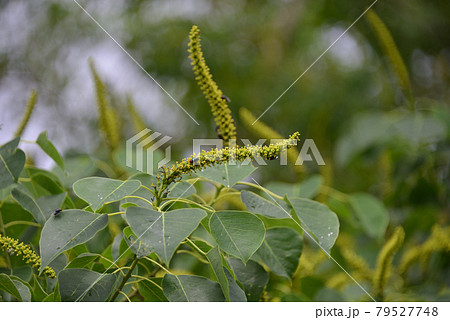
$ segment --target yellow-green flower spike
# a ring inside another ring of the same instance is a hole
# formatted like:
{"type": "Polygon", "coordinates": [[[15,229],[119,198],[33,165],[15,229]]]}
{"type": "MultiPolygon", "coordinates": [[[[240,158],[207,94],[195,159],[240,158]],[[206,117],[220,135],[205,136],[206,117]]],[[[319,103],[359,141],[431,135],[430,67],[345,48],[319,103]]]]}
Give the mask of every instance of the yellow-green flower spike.
{"type": "MultiPolygon", "coordinates": [[[[245,108],[239,108],[239,114],[240,118],[248,130],[254,132],[259,138],[268,139],[284,139],[278,132],[274,130],[269,126],[260,120],[256,121],[256,117],[249,110],[245,108]]],[[[299,155],[299,151],[296,147],[292,147],[288,152],[287,156],[290,164],[292,164],[293,169],[299,174],[305,173],[306,166],[299,166],[295,164],[299,155]]]]}
{"type": "MultiPolygon", "coordinates": [[[[327,279],[325,283],[326,288],[337,289],[335,290],[340,290],[343,288],[351,281],[348,275],[344,272],[340,272],[340,273],[335,274],[327,279]]],[[[358,278],[354,275],[352,275],[353,278],[358,278]]]]}
{"type": "MultiPolygon", "coordinates": [[[[38,271],[41,265],[41,260],[39,256],[28,246],[11,237],[3,236],[0,233],[0,247],[4,248],[7,254],[21,256],[25,263],[29,264],[38,271]]],[[[48,266],[44,268],[43,274],[50,278],[55,278],[56,275],[53,269],[48,266]]]]}
{"type": "Polygon", "coordinates": [[[32,90],[30,94],[30,96],[27,102],[25,111],[24,112],[21,120],[17,129],[16,128],[15,137],[21,136],[27,124],[28,123],[37,101],[37,91],[33,90],[32,90]]]}
{"type": "Polygon", "coordinates": [[[188,50],[191,61],[198,85],[203,92],[211,108],[217,128],[217,133],[224,141],[224,145],[227,146],[230,139],[236,139],[236,128],[231,111],[227,103],[228,99],[223,94],[213,79],[209,68],[206,64],[201,47],[200,36],[200,31],[198,27],[194,25],[191,30],[189,36],[189,50],[188,50]]]}
{"type": "Polygon", "coordinates": [[[138,112],[135,106],[133,99],[129,96],[126,97],[126,102],[127,110],[133,124],[134,129],[136,133],[138,133],[147,128],[141,116],[138,112]]]}
{"type": "Polygon", "coordinates": [[[186,158],[172,166],[170,169],[164,166],[162,168],[162,173],[158,176],[161,181],[163,189],[176,180],[180,178],[182,174],[190,174],[203,168],[224,163],[230,160],[242,161],[248,158],[253,159],[260,157],[264,159],[271,160],[277,158],[280,154],[282,152],[292,147],[296,141],[300,140],[300,134],[296,132],[282,142],[275,144],[259,146],[246,146],[242,147],[238,146],[230,148],[231,147],[226,147],[223,149],[216,149],[209,151],[204,151],[204,149],[200,155],[195,155],[195,154],[188,158],[186,158]]]}
{"type": "Polygon", "coordinates": [[[380,252],[378,256],[377,261],[373,283],[373,287],[375,295],[377,300],[384,301],[384,289],[388,279],[389,278],[392,265],[392,261],[395,254],[399,249],[403,242],[405,234],[403,228],[399,226],[395,230],[393,234],[389,240],[385,243],[380,252]]]}
{"type": "Polygon", "coordinates": [[[398,78],[400,86],[404,93],[406,97],[411,103],[413,98],[410,80],[409,75],[407,69],[395,43],[391,34],[386,26],[376,13],[371,9],[366,13],[366,17],[374,31],[383,50],[386,55],[388,56],[394,72],[395,72],[398,78]]]}
{"type": "Polygon", "coordinates": [[[419,261],[424,265],[429,261],[430,254],[436,251],[443,251],[450,252],[450,226],[442,227],[438,225],[434,225],[432,229],[432,233],[429,237],[423,244],[414,246],[408,249],[403,255],[399,265],[399,273],[404,277],[406,276],[407,272],[411,266],[414,262],[419,261]]]}
{"type": "Polygon", "coordinates": [[[343,247],[341,248],[340,249],[341,253],[347,263],[352,269],[354,271],[354,275],[359,279],[363,279],[369,281],[371,280],[373,276],[372,271],[366,261],[360,256],[356,254],[356,252],[348,248],[344,247],[343,247]]]}
{"type": "Polygon", "coordinates": [[[114,109],[109,104],[107,92],[105,84],[101,80],[95,68],[95,66],[92,60],[89,60],[89,63],[94,80],[97,99],[97,103],[99,114],[99,125],[100,129],[104,134],[106,143],[108,144],[111,149],[115,149],[119,145],[120,139],[120,131],[118,117],[114,109]]]}

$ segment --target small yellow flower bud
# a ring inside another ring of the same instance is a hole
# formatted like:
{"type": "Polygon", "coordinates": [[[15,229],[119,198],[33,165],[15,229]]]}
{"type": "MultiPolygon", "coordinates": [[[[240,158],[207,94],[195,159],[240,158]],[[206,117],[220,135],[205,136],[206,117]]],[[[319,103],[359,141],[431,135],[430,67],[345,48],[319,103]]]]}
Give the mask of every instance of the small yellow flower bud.
{"type": "MultiPolygon", "coordinates": [[[[39,269],[41,265],[41,259],[31,248],[15,239],[10,237],[0,235],[0,247],[4,248],[10,255],[14,254],[18,256],[22,256],[22,259],[28,264],[32,265],[32,268],[39,269]]],[[[56,275],[53,269],[47,266],[45,267],[43,272],[47,277],[55,279],[56,275]]]]}

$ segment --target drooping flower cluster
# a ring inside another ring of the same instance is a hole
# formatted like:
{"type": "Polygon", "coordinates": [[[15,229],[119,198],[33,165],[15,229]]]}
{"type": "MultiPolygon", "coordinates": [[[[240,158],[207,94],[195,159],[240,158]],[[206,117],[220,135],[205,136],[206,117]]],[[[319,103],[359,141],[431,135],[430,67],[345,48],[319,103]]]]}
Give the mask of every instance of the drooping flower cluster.
{"type": "Polygon", "coordinates": [[[199,87],[203,92],[211,108],[217,128],[217,133],[220,138],[224,140],[224,145],[227,146],[229,139],[236,139],[236,127],[229,107],[227,103],[229,99],[225,96],[213,79],[209,68],[206,64],[201,47],[200,38],[200,31],[198,27],[194,25],[190,31],[189,40],[189,50],[191,62],[199,87]]]}
{"type": "MultiPolygon", "coordinates": [[[[15,254],[18,256],[22,256],[22,258],[27,264],[31,264],[34,269],[39,269],[41,265],[41,259],[30,247],[15,239],[7,236],[2,236],[0,233],[0,247],[6,249],[7,253],[11,255],[15,254]]],[[[47,266],[45,267],[43,272],[47,277],[55,279],[56,275],[53,269],[47,266]]]]}
{"type": "Polygon", "coordinates": [[[432,233],[426,241],[420,245],[413,246],[407,250],[403,256],[399,266],[399,273],[404,276],[414,262],[419,261],[424,265],[429,261],[430,256],[433,252],[440,251],[450,252],[450,226],[445,227],[435,224],[432,229],[432,233]]]}
{"type": "Polygon", "coordinates": [[[91,71],[94,81],[97,99],[97,103],[99,114],[99,126],[105,137],[105,141],[111,149],[117,148],[120,142],[120,134],[119,121],[118,116],[115,111],[111,106],[108,100],[107,89],[105,85],[100,78],[97,72],[93,61],[91,59],[89,63],[91,71]]]}
{"type": "Polygon", "coordinates": [[[21,120],[17,129],[16,128],[15,136],[21,136],[26,127],[33,112],[35,106],[37,102],[37,99],[38,95],[36,90],[32,90],[30,94],[30,96],[27,102],[25,111],[24,112],[21,120]]]}
{"type": "Polygon", "coordinates": [[[390,275],[392,264],[393,257],[400,248],[403,243],[405,233],[402,227],[397,227],[394,232],[390,239],[385,243],[380,252],[378,256],[377,261],[373,282],[373,286],[376,297],[380,300],[384,300],[384,288],[390,275]]]}

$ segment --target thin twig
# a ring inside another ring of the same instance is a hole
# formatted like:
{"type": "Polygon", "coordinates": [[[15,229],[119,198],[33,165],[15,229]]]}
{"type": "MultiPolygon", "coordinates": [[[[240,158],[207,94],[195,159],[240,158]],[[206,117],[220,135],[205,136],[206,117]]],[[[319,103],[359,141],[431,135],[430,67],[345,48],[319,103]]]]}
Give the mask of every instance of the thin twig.
{"type": "Polygon", "coordinates": [[[139,258],[136,256],[135,256],[133,261],[128,272],[127,273],[124,277],[122,281],[117,289],[109,301],[112,302],[115,300],[128,280],[132,274],[133,271],[138,262],[139,258]]]}

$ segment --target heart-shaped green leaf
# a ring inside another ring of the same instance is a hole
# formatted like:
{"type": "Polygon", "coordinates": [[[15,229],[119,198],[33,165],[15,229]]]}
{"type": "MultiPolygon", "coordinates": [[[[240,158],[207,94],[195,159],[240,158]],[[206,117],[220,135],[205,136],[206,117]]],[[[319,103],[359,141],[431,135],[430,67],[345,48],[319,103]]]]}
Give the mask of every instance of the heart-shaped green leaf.
{"type": "Polygon", "coordinates": [[[102,208],[105,204],[120,200],[136,191],[141,185],[140,181],[134,180],[130,180],[124,181],[99,177],[89,177],[76,181],[73,186],[73,189],[77,196],[86,201],[95,212],[102,208]]]}
{"type": "Polygon", "coordinates": [[[126,218],[131,228],[140,241],[153,248],[153,249],[167,265],[179,244],[196,229],[202,219],[206,216],[205,212],[199,209],[193,208],[180,209],[166,212],[160,212],[145,208],[133,207],[126,208],[126,218]]]}
{"type": "Polygon", "coordinates": [[[59,283],[59,291],[62,301],[71,302],[77,301],[90,302],[104,302],[110,295],[116,280],[116,274],[103,274],[85,269],[65,269],[59,273],[58,277],[59,283]]]}
{"type": "Polygon", "coordinates": [[[211,217],[209,224],[212,236],[213,236],[222,250],[241,259],[245,264],[248,260],[259,247],[264,239],[265,231],[264,225],[262,221],[254,215],[248,212],[242,211],[236,211],[231,210],[227,211],[216,211],[211,217]]]}
{"type": "Polygon", "coordinates": [[[41,271],[61,253],[80,244],[84,243],[93,237],[96,233],[107,225],[109,217],[105,214],[96,214],[85,211],[72,210],[65,210],[56,216],[51,216],[42,230],[40,242],[40,250],[42,262],[41,265],[41,271]]]}
{"type": "Polygon", "coordinates": [[[258,249],[257,254],[261,259],[275,274],[289,278],[292,277],[297,268],[302,250],[303,241],[301,236],[295,231],[289,228],[275,228],[267,230],[264,241],[260,248],[258,249]]]}
{"type": "Polygon", "coordinates": [[[324,250],[329,251],[335,242],[339,232],[339,221],[335,213],[326,206],[318,202],[312,200],[299,198],[290,198],[288,199],[301,223],[302,227],[315,236],[319,244],[324,250]]]}
{"type": "Polygon", "coordinates": [[[162,285],[165,296],[172,302],[221,302],[225,301],[220,285],[216,282],[210,280],[203,277],[190,275],[179,275],[165,274],[162,285]]]}

